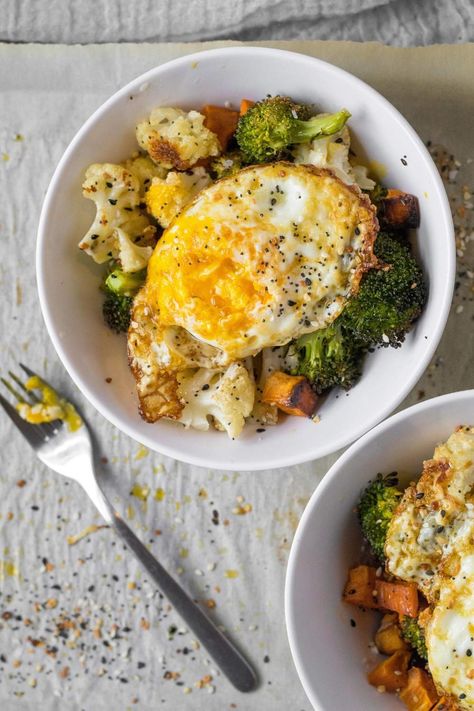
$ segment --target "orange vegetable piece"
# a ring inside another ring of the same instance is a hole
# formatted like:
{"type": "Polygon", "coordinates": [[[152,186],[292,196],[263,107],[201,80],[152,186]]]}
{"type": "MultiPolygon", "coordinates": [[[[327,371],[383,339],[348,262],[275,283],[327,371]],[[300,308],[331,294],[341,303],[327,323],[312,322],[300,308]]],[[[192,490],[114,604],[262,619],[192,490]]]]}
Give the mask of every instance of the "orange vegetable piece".
{"type": "Polygon", "coordinates": [[[401,630],[398,622],[399,616],[395,613],[388,613],[383,616],[380,626],[375,635],[375,645],[381,654],[390,655],[397,651],[408,649],[408,645],[402,637],[401,634],[401,630]]]}
{"type": "Polygon", "coordinates": [[[402,690],[399,695],[401,699],[410,711],[430,711],[435,703],[439,700],[434,683],[430,674],[422,669],[413,666],[408,673],[408,678],[406,686],[402,690]]]}
{"type": "Polygon", "coordinates": [[[380,200],[378,213],[378,217],[382,228],[396,229],[415,228],[419,227],[420,221],[420,216],[419,205],[417,197],[396,189],[389,189],[386,196],[380,200]]]}
{"type": "Polygon", "coordinates": [[[408,679],[407,669],[411,655],[410,651],[401,650],[396,652],[376,666],[368,675],[368,680],[370,684],[378,688],[382,687],[389,692],[394,692],[405,687],[407,683],[408,679]]]}
{"type": "Polygon", "coordinates": [[[393,611],[411,617],[416,617],[418,613],[419,602],[417,589],[415,583],[395,582],[385,581],[381,579],[377,579],[375,583],[375,587],[377,595],[376,598],[379,608],[393,611]]]}
{"type": "Polygon", "coordinates": [[[204,167],[208,172],[210,168],[213,160],[213,158],[211,157],[205,157],[207,158],[202,158],[197,161],[193,166],[194,167],[204,167]]]}
{"type": "Polygon", "coordinates": [[[242,99],[240,105],[240,116],[242,116],[251,108],[255,105],[255,102],[251,100],[247,99],[242,99]]]}
{"type": "Polygon", "coordinates": [[[366,565],[360,565],[349,570],[349,577],[344,589],[343,596],[344,601],[354,605],[368,608],[377,609],[378,605],[375,595],[376,569],[366,565]]]}
{"type": "Polygon", "coordinates": [[[288,414],[305,417],[312,417],[315,413],[318,403],[318,397],[314,392],[308,380],[303,376],[295,376],[289,375],[281,371],[275,371],[269,375],[264,385],[262,396],[262,401],[271,405],[275,405],[280,409],[288,414]]]}
{"type": "Polygon", "coordinates": [[[206,105],[201,109],[201,113],[205,116],[204,124],[208,129],[214,132],[217,136],[221,145],[222,150],[225,151],[230,139],[235,132],[239,116],[239,112],[228,108],[212,105],[206,105]]]}

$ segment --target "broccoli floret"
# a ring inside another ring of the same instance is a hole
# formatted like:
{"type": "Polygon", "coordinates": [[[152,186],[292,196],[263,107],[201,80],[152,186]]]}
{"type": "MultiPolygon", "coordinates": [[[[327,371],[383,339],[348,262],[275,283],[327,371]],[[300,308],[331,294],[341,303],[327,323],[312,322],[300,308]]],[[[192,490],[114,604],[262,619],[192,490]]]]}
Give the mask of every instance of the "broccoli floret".
{"type": "Polygon", "coordinates": [[[236,132],[236,140],[243,154],[245,163],[258,163],[270,161],[279,157],[284,149],[291,145],[309,141],[318,136],[331,135],[341,130],[351,114],[345,109],[331,115],[315,116],[307,119],[307,108],[294,103],[290,98],[277,96],[263,100],[257,103],[246,112],[239,120],[236,132]]]}
{"type": "Polygon", "coordinates": [[[376,557],[382,561],[385,559],[384,548],[389,525],[402,493],[398,490],[398,478],[396,472],[385,476],[378,474],[375,480],[370,482],[362,494],[358,506],[358,515],[363,535],[369,544],[376,557]]]}
{"type": "Polygon", "coordinates": [[[219,179],[233,175],[241,169],[243,164],[242,155],[239,151],[231,151],[233,152],[224,153],[213,161],[211,165],[211,171],[213,176],[217,179],[219,179]]]}
{"type": "Polygon", "coordinates": [[[115,269],[109,273],[104,282],[103,287],[105,294],[105,299],[103,305],[103,314],[104,320],[109,328],[118,333],[127,331],[130,323],[131,310],[133,302],[133,298],[144,282],[146,275],[146,269],[132,273],[126,273],[119,269],[115,269]]]}
{"type": "Polygon", "coordinates": [[[126,332],[130,324],[131,310],[133,302],[133,298],[129,296],[123,295],[109,291],[106,296],[103,305],[103,314],[104,320],[108,327],[117,333],[126,332]]]}
{"type": "Polygon", "coordinates": [[[376,183],[375,187],[369,192],[369,196],[372,203],[378,207],[379,204],[382,199],[384,199],[387,195],[388,190],[379,183],[376,183]]]}
{"type": "Polygon", "coordinates": [[[146,269],[135,272],[124,272],[119,269],[114,269],[107,277],[105,281],[105,288],[115,294],[127,296],[134,296],[144,283],[146,275],[146,269]]]}
{"type": "Polygon", "coordinates": [[[385,266],[372,269],[363,276],[357,295],[350,299],[343,312],[342,316],[344,327],[356,338],[367,345],[400,346],[413,321],[420,315],[426,300],[426,288],[421,268],[411,254],[408,247],[385,233],[380,233],[374,244],[374,252],[385,266]]]}
{"type": "Polygon", "coordinates": [[[317,393],[322,393],[332,387],[340,386],[348,391],[360,376],[364,352],[360,345],[351,335],[344,332],[338,319],[330,325],[309,334],[304,335],[297,339],[293,347],[298,357],[298,364],[292,373],[306,376],[317,393]]]}
{"type": "Polygon", "coordinates": [[[421,659],[427,661],[428,658],[426,644],[424,630],[419,624],[417,618],[413,618],[406,616],[402,616],[400,623],[402,635],[405,641],[411,645],[421,659]]]}

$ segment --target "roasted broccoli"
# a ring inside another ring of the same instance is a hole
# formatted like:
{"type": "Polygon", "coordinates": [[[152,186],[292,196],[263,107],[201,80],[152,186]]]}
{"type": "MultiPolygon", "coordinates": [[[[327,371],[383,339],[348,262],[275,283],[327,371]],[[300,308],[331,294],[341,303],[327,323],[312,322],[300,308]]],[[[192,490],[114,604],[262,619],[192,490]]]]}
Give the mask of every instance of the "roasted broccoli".
{"type": "Polygon", "coordinates": [[[119,295],[129,296],[134,296],[144,283],[146,275],[146,269],[136,272],[126,273],[119,269],[115,269],[110,272],[105,280],[105,287],[106,289],[119,295]]]}
{"type": "Polygon", "coordinates": [[[426,661],[428,656],[427,651],[424,630],[419,624],[417,618],[413,618],[406,616],[402,616],[400,622],[402,636],[406,642],[407,642],[411,645],[421,659],[426,661]]]}
{"type": "Polygon", "coordinates": [[[364,352],[359,343],[343,330],[341,320],[337,319],[331,325],[309,334],[304,335],[297,339],[292,348],[298,357],[298,365],[293,370],[293,374],[306,376],[317,393],[322,393],[334,386],[340,386],[347,390],[357,381],[360,376],[364,352]]]}
{"type": "Polygon", "coordinates": [[[233,175],[239,171],[242,167],[242,154],[238,151],[234,151],[225,153],[214,160],[211,165],[211,174],[217,179],[219,179],[233,175]]]}
{"type": "Polygon", "coordinates": [[[376,183],[374,188],[369,192],[369,196],[371,201],[377,208],[381,200],[386,197],[388,190],[379,183],[376,183]]]}
{"type": "Polygon", "coordinates": [[[110,291],[106,296],[103,305],[103,314],[104,320],[108,327],[117,333],[126,332],[130,324],[130,313],[133,302],[133,298],[128,296],[118,294],[110,291]]]}
{"type": "Polygon", "coordinates": [[[132,273],[125,273],[119,269],[115,269],[109,273],[104,282],[103,287],[105,294],[105,299],[103,303],[103,314],[104,320],[109,328],[118,333],[127,331],[130,323],[130,315],[134,296],[143,284],[146,276],[146,270],[132,273]]]}
{"type": "Polygon", "coordinates": [[[245,163],[258,163],[270,161],[279,157],[285,149],[291,145],[306,142],[320,136],[333,134],[341,130],[351,114],[345,108],[334,114],[308,117],[308,107],[296,104],[288,97],[277,96],[262,100],[246,111],[244,115],[240,117],[235,135],[238,144],[243,154],[245,163]]]}
{"type": "Polygon", "coordinates": [[[341,317],[345,329],[365,345],[400,346],[413,321],[420,315],[426,300],[426,288],[421,268],[411,254],[409,248],[386,233],[381,232],[375,241],[374,252],[385,267],[371,269],[362,279],[358,293],[348,301],[341,317]]]}
{"type": "Polygon", "coordinates": [[[396,472],[385,476],[378,474],[375,480],[370,482],[362,494],[358,506],[358,515],[363,534],[377,558],[382,561],[385,559],[384,548],[389,525],[402,494],[398,488],[398,478],[396,472]]]}

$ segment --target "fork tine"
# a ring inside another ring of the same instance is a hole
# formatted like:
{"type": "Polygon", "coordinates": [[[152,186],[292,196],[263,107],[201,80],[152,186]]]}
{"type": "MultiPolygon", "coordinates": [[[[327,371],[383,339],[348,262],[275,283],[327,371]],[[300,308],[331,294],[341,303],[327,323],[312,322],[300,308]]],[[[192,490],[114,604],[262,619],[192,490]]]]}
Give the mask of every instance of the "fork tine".
{"type": "Polygon", "coordinates": [[[32,447],[35,448],[45,441],[45,435],[38,427],[27,422],[22,418],[14,407],[0,394],[0,404],[4,409],[6,413],[32,447]]]}
{"type": "Polygon", "coordinates": [[[24,402],[24,398],[23,397],[5,378],[1,377],[0,381],[8,390],[20,403],[24,402]]]}
{"type": "Polygon", "coordinates": [[[40,376],[25,365],[23,363],[19,362],[20,366],[28,377],[29,378],[35,377],[39,378],[42,382],[43,383],[50,388],[55,392],[57,392],[55,388],[42,376],[40,376]]]}
{"type": "Polygon", "coordinates": [[[40,399],[31,391],[27,389],[25,385],[12,371],[8,371],[8,373],[11,378],[23,391],[31,404],[34,404],[40,402],[40,399]]]}
{"type": "MultiPolygon", "coordinates": [[[[54,421],[42,423],[39,425],[44,431],[47,436],[53,436],[63,425],[62,420],[54,420],[54,421]]],[[[56,392],[54,388],[41,376],[38,375],[23,363],[19,362],[19,365],[28,377],[28,378],[37,377],[46,385],[50,388],[56,392]]],[[[41,402],[41,400],[37,398],[37,402],[41,402]]]]}
{"type": "MultiPolygon", "coordinates": [[[[33,425],[36,429],[41,431],[43,438],[52,438],[64,423],[60,419],[48,422],[36,423],[33,425]]],[[[8,371],[13,380],[24,390],[27,395],[31,395],[30,402],[33,405],[41,402],[41,400],[31,393],[26,388],[19,378],[15,374],[10,371],[8,371]]],[[[25,398],[4,378],[0,378],[0,380],[5,386],[16,398],[20,403],[25,402],[25,398]]],[[[26,366],[22,366],[29,373],[33,373],[26,366]]],[[[4,400],[7,404],[9,404],[8,401],[4,400]]],[[[23,418],[19,418],[24,422],[23,418]]],[[[30,374],[29,377],[33,377],[30,374]]],[[[27,423],[31,425],[32,423],[27,423]]]]}
{"type": "MultiPolygon", "coordinates": [[[[25,365],[23,363],[19,362],[19,364],[22,369],[28,377],[40,377],[25,365]]],[[[43,378],[39,378],[45,382],[43,378]]]]}

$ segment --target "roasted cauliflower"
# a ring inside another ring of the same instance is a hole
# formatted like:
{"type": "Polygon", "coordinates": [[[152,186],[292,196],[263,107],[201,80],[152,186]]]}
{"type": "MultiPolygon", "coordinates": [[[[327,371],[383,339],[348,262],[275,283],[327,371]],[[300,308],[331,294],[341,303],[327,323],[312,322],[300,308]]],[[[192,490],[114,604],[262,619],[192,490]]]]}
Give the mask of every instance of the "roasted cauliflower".
{"type": "Polygon", "coordinates": [[[275,425],[278,421],[278,408],[274,405],[263,401],[262,397],[265,384],[269,376],[275,371],[288,369],[288,362],[286,358],[288,347],[263,348],[257,360],[257,378],[256,395],[252,415],[257,422],[263,425],[275,425]]]}
{"type": "Polygon", "coordinates": [[[340,131],[331,135],[316,137],[312,141],[296,145],[292,151],[295,163],[314,165],[321,168],[331,168],[336,175],[348,185],[357,183],[361,189],[372,190],[375,186],[375,182],[368,177],[366,167],[361,165],[352,165],[349,160],[351,139],[348,127],[344,126],[340,131]]]}
{"type": "Polygon", "coordinates": [[[179,386],[178,391],[184,402],[184,407],[178,420],[186,426],[202,430],[208,430],[211,422],[218,429],[227,432],[230,437],[235,438],[241,433],[245,423],[245,418],[251,414],[253,407],[255,395],[255,386],[253,378],[242,362],[234,362],[223,372],[201,368],[197,370],[183,371],[177,374],[179,386]]]}
{"type": "Polygon", "coordinates": [[[198,342],[192,343],[193,337],[182,329],[161,326],[158,316],[149,309],[140,291],[135,299],[128,337],[129,362],[137,384],[141,415],[150,423],[165,417],[178,421],[187,426],[207,431],[212,423],[218,429],[227,431],[230,437],[237,437],[243,429],[245,418],[251,414],[255,396],[255,383],[250,369],[238,361],[228,366],[220,365],[221,354],[209,345],[200,351],[198,342]]]}
{"type": "Polygon", "coordinates": [[[139,180],[140,188],[139,187],[140,198],[144,197],[145,193],[149,188],[152,182],[153,178],[166,178],[168,170],[162,166],[158,165],[147,155],[138,152],[133,156],[125,161],[121,164],[139,180]]]}
{"type": "Polygon", "coordinates": [[[211,184],[211,178],[203,167],[197,167],[185,172],[169,172],[165,179],[157,177],[153,178],[151,185],[146,193],[145,198],[148,211],[165,229],[186,204],[190,202],[199,191],[211,184]]]}
{"type": "Polygon", "coordinates": [[[151,113],[149,119],[138,124],[136,128],[136,136],[139,144],[151,157],[157,164],[169,169],[187,170],[200,160],[212,156],[217,156],[222,151],[217,135],[204,126],[204,116],[198,112],[193,110],[188,112],[176,108],[164,107],[155,109],[151,113]]]}
{"type": "Polygon", "coordinates": [[[92,257],[96,263],[103,263],[112,259],[118,261],[125,272],[137,271],[145,267],[152,253],[155,242],[156,228],[150,224],[150,219],[141,207],[140,198],[140,183],[137,177],[120,165],[106,163],[104,164],[93,164],[87,169],[83,186],[83,195],[94,202],[96,206],[96,216],[90,228],[79,244],[79,247],[92,257]]]}

